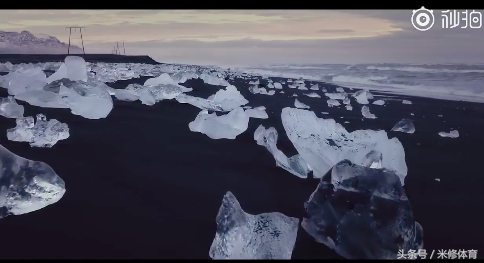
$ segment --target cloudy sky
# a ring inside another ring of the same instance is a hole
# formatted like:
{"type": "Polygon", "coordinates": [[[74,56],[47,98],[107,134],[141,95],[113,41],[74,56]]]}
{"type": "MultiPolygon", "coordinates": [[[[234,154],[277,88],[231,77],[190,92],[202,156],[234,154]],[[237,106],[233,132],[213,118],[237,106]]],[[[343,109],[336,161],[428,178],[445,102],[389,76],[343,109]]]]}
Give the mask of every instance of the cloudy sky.
{"type": "MultiPolygon", "coordinates": [[[[85,26],[84,39],[87,53],[110,53],[115,41],[127,41],[126,54],[151,55],[156,61],[194,64],[243,65],[293,63],[456,63],[484,63],[484,28],[461,28],[463,20],[458,28],[442,29],[442,20],[440,11],[435,10],[435,24],[430,30],[423,32],[416,30],[411,23],[412,10],[197,10],[18,10],[0,10],[0,31],[27,31],[51,35],[64,42],[68,41],[68,32],[66,26],[85,26]]],[[[80,39],[75,39],[74,44],[80,45],[80,39]]]]}

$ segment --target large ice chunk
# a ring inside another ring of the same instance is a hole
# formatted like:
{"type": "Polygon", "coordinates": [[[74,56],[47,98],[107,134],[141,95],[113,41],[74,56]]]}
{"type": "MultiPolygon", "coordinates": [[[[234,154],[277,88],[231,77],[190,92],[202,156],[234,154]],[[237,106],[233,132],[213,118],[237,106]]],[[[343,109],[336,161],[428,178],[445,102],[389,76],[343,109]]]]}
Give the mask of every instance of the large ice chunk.
{"type": "Polygon", "coordinates": [[[303,103],[296,99],[295,100],[295,107],[298,108],[306,109],[310,108],[309,106],[303,103]]]}
{"type": "Polygon", "coordinates": [[[178,102],[190,104],[203,110],[218,111],[223,111],[223,110],[220,104],[215,102],[211,100],[206,99],[192,96],[184,94],[180,94],[175,98],[178,102]]]}
{"type": "Polygon", "coordinates": [[[15,95],[15,99],[27,102],[31,105],[40,107],[49,108],[69,108],[69,106],[62,98],[59,94],[51,91],[39,90],[30,90],[25,92],[15,95]]]}
{"type": "Polygon", "coordinates": [[[210,74],[203,73],[198,77],[201,79],[207,84],[213,85],[224,86],[228,86],[230,85],[226,80],[210,74]]]}
{"type": "Polygon", "coordinates": [[[18,118],[23,117],[24,111],[24,107],[21,105],[17,104],[14,98],[10,96],[6,98],[0,98],[0,115],[5,117],[8,118],[18,118]]]}
{"type": "Polygon", "coordinates": [[[360,104],[369,104],[369,103],[368,99],[372,99],[373,98],[372,94],[368,91],[364,90],[360,90],[353,94],[353,96],[357,101],[360,104]]]}
{"type": "Polygon", "coordinates": [[[11,95],[16,95],[24,92],[28,90],[39,90],[47,84],[47,79],[45,74],[41,68],[36,67],[30,68],[23,70],[18,71],[20,72],[12,72],[5,76],[5,80],[11,79],[8,81],[8,85],[3,84],[5,88],[8,88],[8,93],[11,95]]]}
{"type": "Polygon", "coordinates": [[[281,83],[276,82],[273,84],[275,89],[282,89],[282,87],[281,83]]]}
{"type": "Polygon", "coordinates": [[[50,75],[47,79],[47,83],[49,84],[55,81],[63,79],[68,77],[67,72],[67,68],[65,64],[63,62],[61,65],[54,74],[50,75]]]}
{"type": "Polygon", "coordinates": [[[244,98],[240,93],[235,86],[231,85],[230,85],[225,88],[225,90],[221,89],[215,93],[214,98],[210,99],[216,103],[220,104],[224,111],[230,111],[234,109],[244,105],[248,103],[249,101],[244,98]]]}
{"type": "Polygon", "coordinates": [[[369,107],[365,105],[361,109],[362,114],[364,118],[374,119],[377,117],[374,114],[370,113],[369,107]]]}
{"type": "Polygon", "coordinates": [[[120,89],[116,89],[115,92],[115,96],[118,100],[125,101],[135,101],[139,99],[139,95],[134,91],[132,90],[120,89]]]}
{"type": "Polygon", "coordinates": [[[45,163],[26,159],[16,155],[0,145],[0,159],[2,183],[0,189],[0,219],[10,215],[19,215],[39,210],[60,200],[66,191],[64,182],[55,172],[50,166],[45,163]]]}
{"type": "Polygon", "coordinates": [[[340,102],[334,99],[330,99],[328,100],[327,101],[328,107],[339,106],[342,104],[338,103],[340,102]]]}
{"type": "Polygon", "coordinates": [[[183,83],[190,79],[196,79],[199,77],[195,72],[191,72],[181,71],[174,74],[173,73],[172,79],[177,83],[183,83]]]}
{"type": "Polygon", "coordinates": [[[210,114],[205,110],[201,111],[197,116],[195,120],[189,123],[189,129],[194,132],[199,132],[205,134],[209,137],[213,139],[234,139],[248,128],[249,116],[245,112],[243,108],[240,107],[235,109],[224,115],[218,116],[214,113],[210,114]]]}
{"type": "Polygon", "coordinates": [[[106,89],[104,89],[97,84],[99,83],[78,82],[74,82],[67,87],[61,84],[59,94],[71,110],[73,114],[82,116],[83,118],[94,119],[106,118],[112,109],[113,107],[113,102],[111,96],[106,89]]]}
{"type": "Polygon", "coordinates": [[[303,219],[301,227],[318,242],[326,245],[340,255],[348,259],[397,259],[397,253],[401,250],[405,251],[422,249],[423,243],[423,230],[420,224],[415,221],[410,203],[398,177],[393,171],[385,169],[373,169],[357,165],[347,160],[343,160],[333,167],[330,180],[323,178],[316,189],[305,204],[307,217],[303,219]]]}
{"type": "Polygon", "coordinates": [[[452,130],[448,133],[444,132],[439,132],[438,134],[442,137],[457,138],[459,137],[459,132],[456,130],[452,130]]]}
{"type": "Polygon", "coordinates": [[[255,118],[266,119],[268,118],[267,112],[266,114],[265,108],[255,108],[253,109],[246,109],[245,111],[247,115],[251,118],[255,118]]]}
{"type": "Polygon", "coordinates": [[[407,170],[404,148],[397,138],[388,139],[386,131],[358,130],[350,133],[341,125],[332,119],[324,119],[316,117],[315,112],[300,109],[288,108],[283,108],[281,115],[282,122],[287,135],[300,155],[306,160],[312,169],[315,178],[320,178],[325,174],[337,163],[342,160],[347,159],[356,163],[361,163],[365,157],[367,153],[373,150],[381,152],[383,156],[382,165],[384,168],[395,170],[403,185],[407,170]]]}
{"type": "Polygon", "coordinates": [[[75,56],[67,56],[65,59],[65,65],[67,73],[67,78],[68,78],[73,81],[85,81],[85,83],[88,79],[87,74],[86,64],[85,60],[81,57],[75,56]]]}
{"type": "Polygon", "coordinates": [[[224,197],[216,219],[217,228],[215,237],[210,248],[209,254],[212,259],[291,259],[293,249],[296,241],[299,219],[286,216],[280,213],[276,212],[253,215],[244,212],[236,198],[231,192],[227,192],[224,197]]]}
{"type": "Polygon", "coordinates": [[[265,129],[263,125],[259,125],[254,134],[254,139],[258,145],[265,146],[267,149],[273,156],[276,162],[276,166],[280,167],[286,170],[292,174],[297,176],[301,178],[307,178],[308,173],[311,169],[307,163],[299,154],[289,158],[281,151],[277,147],[278,134],[276,129],[272,127],[265,129]]]}
{"type": "Polygon", "coordinates": [[[24,117],[16,119],[16,127],[7,130],[7,138],[12,141],[25,142],[29,142],[31,147],[45,147],[50,148],[60,140],[68,139],[69,135],[69,129],[66,123],[61,123],[55,119],[47,121],[45,116],[42,114],[37,114],[36,118],[37,120],[35,124],[33,117],[24,117]]]}
{"type": "Polygon", "coordinates": [[[411,134],[415,132],[415,127],[412,121],[408,119],[403,119],[397,123],[391,130],[393,131],[397,131],[411,134]]]}

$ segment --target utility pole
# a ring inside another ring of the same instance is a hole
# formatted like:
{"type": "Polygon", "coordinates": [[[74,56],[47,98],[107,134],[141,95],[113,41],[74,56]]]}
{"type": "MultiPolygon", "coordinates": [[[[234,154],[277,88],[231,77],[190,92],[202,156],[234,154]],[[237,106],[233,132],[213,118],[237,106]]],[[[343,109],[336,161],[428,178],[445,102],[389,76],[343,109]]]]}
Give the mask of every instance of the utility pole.
{"type": "Polygon", "coordinates": [[[81,42],[82,44],[83,53],[85,54],[85,50],[83,42],[82,29],[86,27],[65,27],[69,29],[69,39],[68,50],[68,54],[70,54],[71,38],[72,33],[72,29],[74,29],[75,32],[77,28],[78,30],[79,28],[81,42]]]}
{"type": "Polygon", "coordinates": [[[119,47],[119,43],[117,40],[116,45],[118,52],[118,56],[120,54],[119,47]]]}
{"type": "Polygon", "coordinates": [[[123,45],[124,55],[126,55],[125,48],[125,42],[127,42],[123,40],[123,45]]]}

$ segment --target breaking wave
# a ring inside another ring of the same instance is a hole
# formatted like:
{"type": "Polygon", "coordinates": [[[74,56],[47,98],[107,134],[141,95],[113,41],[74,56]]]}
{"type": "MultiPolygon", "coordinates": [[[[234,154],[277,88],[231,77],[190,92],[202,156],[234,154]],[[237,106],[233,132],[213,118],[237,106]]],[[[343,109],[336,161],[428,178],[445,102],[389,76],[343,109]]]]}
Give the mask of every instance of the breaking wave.
{"type": "Polygon", "coordinates": [[[402,71],[406,72],[427,73],[455,73],[457,74],[462,73],[460,74],[467,73],[484,73],[484,69],[442,69],[418,67],[385,67],[371,66],[367,66],[366,69],[370,70],[391,71],[402,71]]]}

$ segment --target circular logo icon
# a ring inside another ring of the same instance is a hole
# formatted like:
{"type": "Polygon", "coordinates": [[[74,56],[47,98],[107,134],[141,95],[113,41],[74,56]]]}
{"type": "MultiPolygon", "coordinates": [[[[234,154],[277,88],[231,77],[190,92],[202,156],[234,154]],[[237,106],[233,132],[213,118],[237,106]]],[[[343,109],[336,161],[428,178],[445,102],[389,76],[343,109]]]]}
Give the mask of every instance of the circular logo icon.
{"type": "Polygon", "coordinates": [[[414,27],[415,28],[420,31],[427,31],[433,26],[435,18],[434,20],[433,10],[429,10],[422,6],[422,8],[415,10],[412,11],[412,13],[411,22],[414,27]]]}

